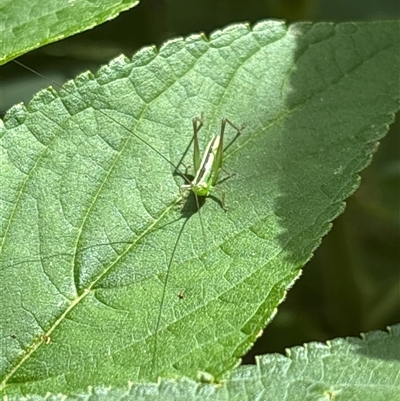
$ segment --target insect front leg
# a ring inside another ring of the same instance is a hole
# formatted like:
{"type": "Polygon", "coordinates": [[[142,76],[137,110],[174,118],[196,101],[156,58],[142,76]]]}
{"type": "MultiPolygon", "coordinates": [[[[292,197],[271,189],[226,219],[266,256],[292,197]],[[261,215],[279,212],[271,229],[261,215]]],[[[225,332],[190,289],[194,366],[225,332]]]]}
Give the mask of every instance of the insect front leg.
{"type": "Polygon", "coordinates": [[[221,207],[224,211],[228,211],[229,207],[228,206],[225,202],[225,192],[222,188],[218,187],[213,187],[213,192],[216,191],[220,194],[218,198],[213,196],[211,197],[219,203],[221,207]]]}

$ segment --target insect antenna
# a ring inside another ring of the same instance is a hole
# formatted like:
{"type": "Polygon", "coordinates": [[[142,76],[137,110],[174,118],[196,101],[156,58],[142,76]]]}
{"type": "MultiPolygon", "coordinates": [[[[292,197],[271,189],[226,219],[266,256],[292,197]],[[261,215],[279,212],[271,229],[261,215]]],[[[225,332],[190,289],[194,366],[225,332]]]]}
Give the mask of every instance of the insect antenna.
{"type": "MultiPolygon", "coordinates": [[[[125,125],[113,117],[103,111],[99,107],[94,109],[99,112],[124,129],[134,136],[151,149],[162,158],[169,164],[174,168],[174,172],[178,172],[183,175],[182,171],[180,172],[179,168],[160,152],[152,145],[144,139],[142,138],[125,125]]],[[[65,91],[72,96],[76,97],[78,99],[88,105],[81,96],[79,96],[73,92],[65,88],[61,85],[38,72],[26,65],[14,59],[13,62],[30,71],[36,75],[44,79],[53,85],[65,91]]]]}

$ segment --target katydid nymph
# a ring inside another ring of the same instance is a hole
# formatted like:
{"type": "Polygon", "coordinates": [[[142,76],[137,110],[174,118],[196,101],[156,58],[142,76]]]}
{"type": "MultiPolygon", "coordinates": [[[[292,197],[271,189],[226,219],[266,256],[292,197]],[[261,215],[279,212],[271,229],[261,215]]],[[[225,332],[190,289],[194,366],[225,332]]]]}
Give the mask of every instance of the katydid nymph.
{"type": "MultiPolygon", "coordinates": [[[[240,134],[243,127],[239,128],[228,119],[224,117],[221,122],[221,130],[220,135],[213,136],[209,142],[206,148],[202,158],[200,158],[200,151],[198,137],[198,133],[203,125],[204,117],[202,113],[201,118],[197,117],[193,119],[193,139],[194,143],[193,156],[193,164],[195,173],[194,178],[190,183],[181,185],[180,191],[192,190],[196,197],[204,197],[208,196],[218,181],[219,175],[222,169],[224,148],[223,147],[226,124],[231,125],[237,132],[236,138],[240,134]]],[[[222,192],[221,204],[223,209],[227,210],[225,203],[225,199],[224,192],[222,192]]]]}

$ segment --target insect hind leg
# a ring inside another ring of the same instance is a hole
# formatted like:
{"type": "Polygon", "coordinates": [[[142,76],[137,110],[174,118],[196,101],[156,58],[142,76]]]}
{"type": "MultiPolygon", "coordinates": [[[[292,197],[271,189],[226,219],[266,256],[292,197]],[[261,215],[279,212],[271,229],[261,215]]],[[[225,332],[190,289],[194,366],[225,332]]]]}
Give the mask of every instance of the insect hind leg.
{"type": "Polygon", "coordinates": [[[243,129],[245,128],[245,125],[239,128],[236,124],[232,123],[229,119],[225,118],[222,120],[221,127],[221,137],[223,138],[226,126],[226,124],[229,124],[232,128],[236,130],[236,134],[235,136],[227,145],[223,150],[225,152],[237,139],[241,134],[243,129]]]}

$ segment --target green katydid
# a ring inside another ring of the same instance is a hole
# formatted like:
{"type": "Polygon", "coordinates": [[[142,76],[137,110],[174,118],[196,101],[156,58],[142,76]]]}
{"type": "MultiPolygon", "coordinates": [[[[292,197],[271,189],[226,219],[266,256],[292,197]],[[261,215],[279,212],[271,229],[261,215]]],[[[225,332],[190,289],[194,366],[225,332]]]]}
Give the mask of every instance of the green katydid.
{"type": "MultiPolygon", "coordinates": [[[[228,119],[224,117],[221,122],[221,130],[220,135],[214,135],[209,142],[201,159],[200,158],[200,153],[198,137],[198,133],[203,125],[204,116],[193,118],[193,139],[194,143],[193,156],[193,163],[195,174],[194,178],[190,183],[181,185],[180,189],[181,191],[192,190],[196,196],[205,197],[209,195],[211,191],[218,181],[219,175],[222,169],[224,148],[223,148],[225,128],[227,123],[233,127],[237,132],[236,136],[240,135],[243,128],[239,128],[228,119]]],[[[224,200],[224,192],[221,201],[223,209],[227,210],[224,200]]]]}

